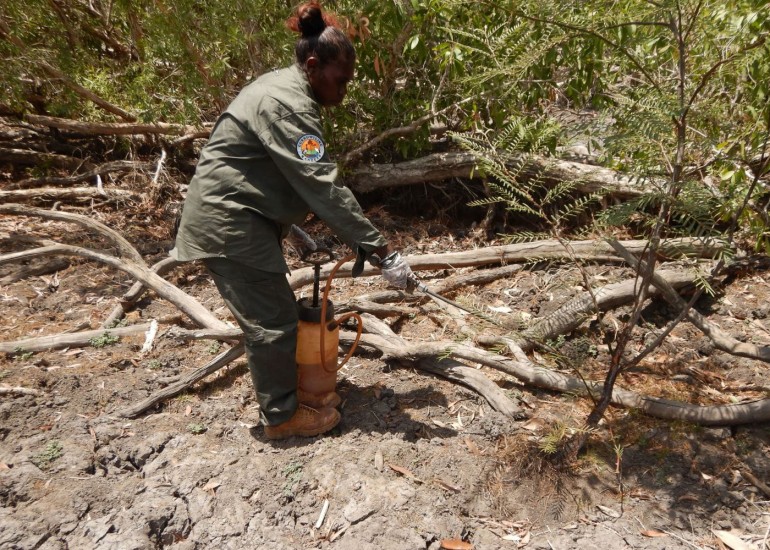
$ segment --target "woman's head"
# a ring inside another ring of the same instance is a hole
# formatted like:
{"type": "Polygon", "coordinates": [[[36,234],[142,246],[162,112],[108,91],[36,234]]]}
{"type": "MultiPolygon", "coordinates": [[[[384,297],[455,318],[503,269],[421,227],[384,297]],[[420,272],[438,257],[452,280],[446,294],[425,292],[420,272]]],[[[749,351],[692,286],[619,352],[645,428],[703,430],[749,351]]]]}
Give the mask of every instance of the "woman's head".
{"type": "Polygon", "coordinates": [[[342,102],[347,92],[347,85],[354,75],[355,51],[351,42],[334,16],[327,12],[323,12],[317,1],[310,1],[298,7],[295,15],[287,21],[287,27],[301,35],[295,47],[296,62],[304,69],[317,100],[323,105],[336,105],[342,102]]]}

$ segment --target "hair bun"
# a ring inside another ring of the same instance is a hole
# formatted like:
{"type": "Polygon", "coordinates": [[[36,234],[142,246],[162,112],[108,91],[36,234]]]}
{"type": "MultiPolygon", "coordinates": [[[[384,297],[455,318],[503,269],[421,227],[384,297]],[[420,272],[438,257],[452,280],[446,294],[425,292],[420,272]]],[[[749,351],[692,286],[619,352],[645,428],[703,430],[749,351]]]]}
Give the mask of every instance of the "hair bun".
{"type": "Polygon", "coordinates": [[[306,38],[320,35],[327,26],[321,8],[319,4],[313,2],[300,7],[297,14],[297,23],[298,29],[302,36],[306,38]]]}

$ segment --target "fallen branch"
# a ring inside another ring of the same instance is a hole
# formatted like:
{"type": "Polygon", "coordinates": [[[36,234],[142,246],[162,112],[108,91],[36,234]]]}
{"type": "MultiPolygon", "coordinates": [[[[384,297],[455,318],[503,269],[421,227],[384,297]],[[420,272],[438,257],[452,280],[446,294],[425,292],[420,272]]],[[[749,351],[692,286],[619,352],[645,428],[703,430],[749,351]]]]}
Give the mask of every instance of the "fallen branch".
{"type": "MultiPolygon", "coordinates": [[[[663,297],[672,305],[681,310],[688,309],[686,316],[689,321],[706,335],[712,342],[716,348],[730,354],[770,363],[770,347],[751,344],[738,341],[720,328],[708,321],[703,315],[691,308],[688,308],[687,304],[670,284],[655,271],[652,276],[652,284],[661,291],[663,297]]],[[[640,263],[632,254],[628,252],[622,244],[614,240],[608,242],[631,267],[638,269],[640,263]]]]}
{"type": "Polygon", "coordinates": [[[415,120],[406,126],[388,129],[342,157],[339,161],[344,164],[356,159],[368,150],[380,143],[390,138],[404,136],[412,134],[424,124],[431,121],[437,117],[456,107],[469,101],[475,98],[466,98],[466,99],[448,106],[438,111],[429,113],[415,120]]]}
{"type": "Polygon", "coordinates": [[[0,148],[0,161],[16,164],[49,166],[58,168],[62,168],[75,171],[84,167],[91,169],[92,165],[84,160],[75,158],[70,156],[19,149],[0,148]]]}
{"type": "Polygon", "coordinates": [[[151,134],[182,136],[202,132],[203,129],[185,125],[159,122],[153,123],[138,123],[134,122],[124,123],[89,122],[31,114],[26,114],[24,118],[28,122],[84,135],[128,135],[151,134]]]}
{"type": "Polygon", "coordinates": [[[0,256],[0,265],[13,261],[28,258],[61,254],[83,257],[109,265],[130,275],[173,304],[197,323],[203,327],[224,329],[228,327],[199,302],[155,273],[145,265],[130,261],[123,261],[113,256],[85,248],[69,245],[59,244],[0,256]]]}
{"type": "Polygon", "coordinates": [[[206,365],[185,376],[177,382],[155,393],[146,399],[136,404],[117,412],[116,415],[126,418],[134,418],[165,400],[186,391],[190,387],[202,379],[218,370],[244,354],[245,349],[242,344],[234,347],[219,355],[206,365]]]}
{"type": "MultiPolygon", "coordinates": [[[[508,374],[530,386],[567,393],[586,395],[589,390],[594,397],[601,395],[603,382],[589,381],[565,375],[532,364],[515,342],[509,341],[509,348],[514,351],[515,361],[465,344],[446,341],[420,342],[414,343],[403,340],[397,344],[379,335],[365,334],[361,338],[361,344],[376,348],[388,358],[401,361],[416,362],[426,358],[451,356],[455,358],[475,362],[508,374]]],[[[770,421],[770,398],[737,404],[700,406],[654,397],[643,396],[633,392],[617,388],[613,391],[612,403],[630,408],[635,408],[653,417],[691,422],[700,425],[723,426],[770,421]]],[[[346,331],[340,333],[340,341],[350,343],[356,335],[346,331]]]]}
{"type": "Polygon", "coordinates": [[[66,333],[55,335],[43,336],[8,342],[0,342],[0,353],[9,354],[27,352],[36,352],[75,347],[83,347],[91,345],[91,340],[107,334],[117,338],[145,333],[150,327],[150,322],[137,325],[108,329],[104,328],[73,333],[66,333]]]}
{"type": "Polygon", "coordinates": [[[17,189],[27,189],[37,187],[50,185],[57,186],[65,186],[90,180],[98,176],[103,176],[107,174],[116,173],[135,172],[144,170],[148,171],[152,169],[151,163],[132,161],[111,161],[92,168],[85,172],[66,177],[46,177],[25,179],[11,184],[10,188],[17,189]]]}
{"type": "MultiPolygon", "coordinates": [[[[493,409],[511,418],[521,417],[521,409],[503,393],[501,389],[481,372],[450,358],[440,359],[433,357],[427,357],[420,360],[416,365],[420,369],[461,384],[471,389],[483,397],[493,409]]],[[[364,314],[365,327],[368,332],[373,333],[392,342],[394,346],[409,346],[407,342],[392,331],[386,323],[370,315],[364,314]]],[[[349,344],[353,343],[349,340],[345,340],[349,344]]]]}
{"type": "Polygon", "coordinates": [[[68,259],[64,258],[55,258],[36,265],[23,266],[0,279],[0,286],[6,285],[15,282],[32,277],[61,271],[69,267],[70,263],[68,259]]]}
{"type": "Polygon", "coordinates": [[[0,190],[0,201],[29,202],[39,202],[44,201],[53,202],[57,201],[76,202],[80,202],[98,199],[109,199],[120,198],[124,200],[133,200],[137,201],[140,199],[139,195],[126,190],[118,189],[112,189],[107,193],[97,187],[80,187],[66,188],[45,187],[45,188],[5,190],[0,190]]]}
{"type": "MultiPolygon", "coordinates": [[[[567,334],[576,328],[588,318],[596,313],[596,305],[601,311],[615,308],[628,303],[634,300],[639,283],[638,279],[631,279],[623,282],[607,285],[593,292],[593,296],[588,291],[569,301],[554,312],[544,317],[537,319],[532,326],[521,333],[521,347],[526,350],[531,348],[533,342],[543,342],[563,334],[567,334]]],[[[664,270],[657,273],[673,287],[679,289],[692,285],[694,278],[693,274],[680,270],[664,270]]],[[[660,294],[657,290],[651,287],[648,291],[650,295],[660,294]]]]}
{"type": "MultiPolygon", "coordinates": [[[[434,270],[499,264],[530,263],[541,261],[562,261],[574,259],[586,261],[618,262],[623,261],[608,243],[596,240],[576,241],[568,243],[573,252],[572,257],[567,253],[563,244],[555,240],[544,240],[535,242],[486,247],[473,250],[440,254],[413,255],[405,256],[412,270],[434,270]]],[[[686,254],[692,257],[702,257],[711,258],[724,248],[724,244],[713,239],[684,238],[667,240],[661,243],[661,255],[676,258],[686,254]]],[[[313,282],[313,267],[305,267],[292,272],[289,278],[290,286],[295,289],[313,282]]],[[[623,246],[635,254],[640,254],[648,247],[648,241],[644,240],[623,241],[623,246]]],[[[336,273],[334,277],[350,277],[353,261],[345,263],[336,273]]],[[[379,269],[366,264],[362,276],[374,276],[380,273],[379,269]]],[[[330,263],[322,267],[320,275],[322,280],[326,280],[334,265],[330,263]]]]}
{"type": "Polygon", "coordinates": [[[63,221],[79,225],[87,229],[98,233],[107,239],[117,247],[119,251],[119,255],[138,263],[143,263],[142,257],[132,244],[119,233],[111,228],[101,223],[86,216],[65,212],[30,208],[16,204],[7,204],[5,205],[0,205],[0,213],[4,213],[38,217],[51,220],[63,221]]]}
{"type": "MultiPolygon", "coordinates": [[[[0,353],[10,354],[47,351],[58,349],[86,347],[92,345],[92,340],[107,335],[119,338],[143,334],[150,330],[152,323],[144,323],[123,327],[93,329],[84,331],[70,331],[55,335],[49,335],[7,342],[0,342],[0,353]]],[[[234,342],[239,342],[243,336],[242,332],[239,328],[216,329],[184,329],[180,327],[172,326],[165,331],[161,336],[181,340],[201,340],[205,339],[234,342]]]]}
{"type": "MultiPolygon", "coordinates": [[[[112,326],[122,318],[125,313],[131,310],[146,292],[146,286],[141,282],[135,282],[120,300],[120,302],[109,315],[102,324],[102,326],[108,328],[112,326]]],[[[151,267],[151,270],[159,276],[162,276],[181,263],[169,256],[158,262],[151,267]]]]}

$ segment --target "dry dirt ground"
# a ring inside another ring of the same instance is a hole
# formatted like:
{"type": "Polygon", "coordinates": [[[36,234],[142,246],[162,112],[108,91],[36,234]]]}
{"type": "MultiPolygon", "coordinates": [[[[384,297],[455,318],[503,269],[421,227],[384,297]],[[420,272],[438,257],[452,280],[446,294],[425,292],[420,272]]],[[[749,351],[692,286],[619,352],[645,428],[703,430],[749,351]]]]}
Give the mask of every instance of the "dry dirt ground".
{"type": "MultiPolygon", "coordinates": [[[[591,405],[586,399],[526,387],[499,373],[482,369],[522,406],[522,419],[506,419],[470,390],[404,365],[386,364],[376,352],[361,350],[339,374],[342,423],[325,437],[269,442],[258,425],[253,389],[242,359],[132,421],[114,414],[160,389],[172,378],[203,365],[224,348],[211,341],[180,342],[160,336],[151,352],[141,353],[143,337],[33,354],[19,350],[0,359],[0,386],[41,390],[41,395],[0,395],[0,549],[118,549],[175,548],[414,550],[453,547],[446,539],[469,542],[476,549],[769,548],[770,498],[760,485],[770,482],[770,427],[765,424],[713,429],[649,418],[633,411],[612,408],[601,431],[593,435],[574,472],[555,474],[537,451],[543,442],[563,428],[580,426],[591,405]]],[[[133,281],[108,267],[72,258],[68,268],[0,286],[0,314],[3,342],[99,325],[133,281]]],[[[689,402],[720,403],[766,396],[768,366],[719,353],[693,328],[683,323],[655,355],[620,380],[622,387],[689,402]]],[[[570,266],[552,266],[450,296],[457,300],[511,308],[513,314],[539,316],[580,291],[581,278],[570,266]]],[[[739,338],[770,345],[769,273],[754,270],[734,278],[715,301],[698,305],[711,319],[739,338]]],[[[480,245],[451,227],[404,221],[398,228],[406,253],[432,252],[480,245]]],[[[27,247],[12,236],[25,234],[88,245],[90,237],[63,223],[8,217],[0,221],[4,253],[27,247]]],[[[230,318],[208,277],[196,266],[185,266],[168,277],[225,320],[230,318]]],[[[409,340],[453,338],[451,321],[425,314],[426,307],[391,324],[409,340]]],[[[151,263],[164,256],[169,244],[162,233],[148,236],[147,225],[135,219],[115,222],[151,263]]],[[[151,319],[186,324],[170,304],[149,295],[127,319],[128,324],[151,319]]],[[[600,378],[607,358],[604,346],[587,331],[579,341],[584,343],[582,374],[600,378]]],[[[380,279],[338,280],[331,298],[337,302],[382,286],[380,279]]],[[[672,315],[665,306],[649,307],[640,335],[672,315]]],[[[612,282],[625,273],[618,267],[596,266],[595,273],[612,282]]],[[[554,368],[564,368],[542,353],[534,358],[554,368]]],[[[0,277],[19,267],[5,265],[0,277]]]]}

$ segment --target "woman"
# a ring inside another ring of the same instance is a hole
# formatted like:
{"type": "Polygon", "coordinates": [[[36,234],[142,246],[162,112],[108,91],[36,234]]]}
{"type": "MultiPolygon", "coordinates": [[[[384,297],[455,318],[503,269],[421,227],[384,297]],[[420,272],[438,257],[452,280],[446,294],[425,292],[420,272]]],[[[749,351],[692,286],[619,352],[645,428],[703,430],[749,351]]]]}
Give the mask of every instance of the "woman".
{"type": "Polygon", "coordinates": [[[301,35],[295,46],[296,65],[264,75],[245,87],[219,118],[201,155],[189,188],[172,256],[181,261],[203,259],[222,297],[244,332],[248,363],[260,407],[260,414],[267,438],[280,439],[296,435],[312,437],[332,429],[339,421],[339,396],[333,392],[319,402],[297,391],[296,341],[298,320],[294,296],[286,277],[288,269],[281,250],[281,241],[292,224],[301,224],[311,210],[363,259],[375,253],[381,259],[382,276],[392,285],[404,288],[411,270],[398,252],[393,251],[379,231],[367,220],[351,191],[337,183],[337,166],[329,160],[321,133],[320,107],[341,104],[354,73],[355,52],[351,42],[332,15],[324,12],[314,0],[300,6],[286,24],[301,35]]]}

